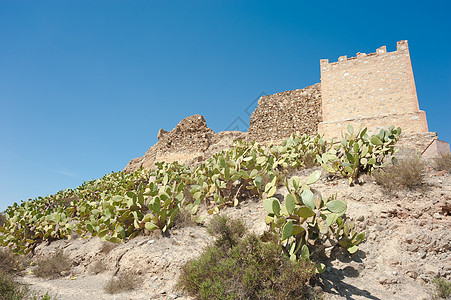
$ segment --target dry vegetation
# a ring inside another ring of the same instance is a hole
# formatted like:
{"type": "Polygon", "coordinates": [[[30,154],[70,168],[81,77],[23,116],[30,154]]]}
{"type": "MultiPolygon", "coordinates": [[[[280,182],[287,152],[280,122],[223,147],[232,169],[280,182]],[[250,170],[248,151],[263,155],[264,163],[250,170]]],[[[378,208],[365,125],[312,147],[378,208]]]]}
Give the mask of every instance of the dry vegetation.
{"type": "Polygon", "coordinates": [[[35,276],[47,279],[54,279],[64,275],[64,273],[70,270],[72,263],[69,257],[60,251],[47,258],[43,258],[39,259],[36,263],[36,267],[33,271],[35,276]]]}
{"type": "Polygon", "coordinates": [[[442,154],[437,157],[434,159],[435,163],[435,168],[439,170],[445,170],[449,172],[451,172],[451,154],[449,153],[445,154],[442,154]]]}
{"type": "Polygon", "coordinates": [[[425,163],[417,157],[412,157],[408,158],[396,160],[393,164],[384,167],[384,168],[373,173],[373,176],[376,182],[388,191],[393,191],[405,189],[418,189],[424,187],[425,163]]]}
{"type": "Polygon", "coordinates": [[[225,217],[216,217],[212,222],[208,231],[217,238],[214,246],[207,247],[199,258],[189,261],[182,268],[178,285],[190,295],[198,299],[304,299],[315,298],[308,283],[315,273],[315,267],[313,263],[307,261],[291,262],[281,252],[279,247],[271,242],[265,243],[257,236],[253,234],[245,234],[245,227],[241,221],[229,219],[225,217]]]}
{"type": "Polygon", "coordinates": [[[113,294],[120,293],[133,290],[137,288],[142,284],[143,280],[137,274],[130,271],[121,272],[117,277],[113,278],[105,285],[104,290],[109,294],[113,294]]]}

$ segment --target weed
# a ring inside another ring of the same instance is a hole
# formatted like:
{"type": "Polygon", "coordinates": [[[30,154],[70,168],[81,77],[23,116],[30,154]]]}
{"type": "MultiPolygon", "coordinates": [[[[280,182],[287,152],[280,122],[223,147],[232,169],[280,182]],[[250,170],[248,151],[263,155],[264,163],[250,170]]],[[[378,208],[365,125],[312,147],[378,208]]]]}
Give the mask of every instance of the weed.
{"type": "Polygon", "coordinates": [[[98,261],[92,265],[89,269],[90,273],[96,275],[105,271],[106,269],[106,267],[103,261],[98,261]]]}
{"type": "Polygon", "coordinates": [[[68,271],[71,267],[72,263],[68,256],[62,253],[62,251],[58,251],[53,255],[47,258],[43,258],[39,259],[36,263],[36,267],[33,271],[35,276],[43,278],[54,279],[58,277],[63,276],[63,273],[68,271]]]}
{"type": "Polygon", "coordinates": [[[451,172],[451,154],[449,153],[445,153],[447,154],[442,154],[434,158],[435,165],[436,169],[441,170],[446,170],[450,172],[451,172]]]}
{"type": "Polygon", "coordinates": [[[18,300],[23,299],[27,299],[27,295],[28,295],[30,291],[27,287],[21,285],[13,280],[11,276],[7,274],[0,271],[0,300],[5,300],[16,299],[18,300]]]}
{"type": "Polygon", "coordinates": [[[142,284],[143,280],[137,274],[130,271],[126,271],[126,272],[119,273],[119,275],[115,278],[113,278],[109,281],[107,283],[104,288],[105,292],[109,293],[110,294],[114,294],[132,290],[136,289],[138,286],[142,284]]]}
{"type": "Polygon", "coordinates": [[[451,299],[451,281],[449,281],[443,278],[439,277],[438,277],[433,280],[433,283],[435,287],[435,292],[433,296],[433,299],[451,299]]]}
{"type": "Polygon", "coordinates": [[[174,229],[179,228],[195,226],[197,224],[196,223],[193,219],[193,217],[190,211],[184,209],[180,209],[175,218],[174,223],[174,229]]]}
{"type": "Polygon", "coordinates": [[[187,262],[182,268],[177,287],[184,290],[190,295],[199,299],[307,299],[311,293],[307,283],[315,274],[315,265],[308,261],[291,262],[287,257],[282,254],[281,249],[272,242],[263,243],[258,236],[252,234],[242,237],[245,232],[242,222],[230,220],[224,217],[217,217],[210,227],[210,232],[216,232],[219,240],[223,237],[223,241],[207,248],[199,258],[187,262]],[[232,229],[238,227],[241,233],[236,236],[232,229]]]}
{"type": "Polygon", "coordinates": [[[417,157],[412,158],[401,159],[396,161],[392,164],[374,172],[373,176],[376,182],[388,190],[415,189],[423,187],[424,183],[424,174],[425,164],[417,157]]]}
{"type": "Polygon", "coordinates": [[[6,273],[10,274],[19,272],[25,269],[26,265],[28,261],[24,256],[20,256],[11,252],[9,249],[0,249],[0,270],[6,273]]]}

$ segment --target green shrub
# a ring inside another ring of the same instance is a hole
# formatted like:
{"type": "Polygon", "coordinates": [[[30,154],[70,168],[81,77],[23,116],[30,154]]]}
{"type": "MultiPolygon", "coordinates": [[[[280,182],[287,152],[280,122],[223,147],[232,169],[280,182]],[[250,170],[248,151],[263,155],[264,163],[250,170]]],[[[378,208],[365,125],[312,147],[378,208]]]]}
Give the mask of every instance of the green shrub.
{"type": "Polygon", "coordinates": [[[449,281],[443,278],[439,277],[435,278],[437,279],[434,279],[433,283],[435,287],[435,292],[433,296],[433,299],[450,299],[451,297],[451,281],[449,281]]]}
{"type": "Polygon", "coordinates": [[[119,274],[116,278],[112,278],[105,286],[104,288],[105,292],[109,293],[110,294],[114,294],[129,291],[136,289],[139,285],[141,285],[143,281],[142,280],[137,274],[130,271],[126,271],[126,272],[119,273],[119,274]]]}
{"type": "Polygon", "coordinates": [[[11,276],[1,271],[0,272],[0,300],[15,300],[28,299],[27,297],[30,293],[29,289],[25,286],[23,286],[13,280],[11,276]]]}
{"type": "Polygon", "coordinates": [[[215,216],[207,229],[210,235],[216,237],[215,243],[216,247],[221,248],[230,249],[237,244],[240,238],[242,238],[245,233],[246,229],[244,223],[239,220],[230,219],[226,216],[215,216]]]}
{"type": "Polygon", "coordinates": [[[219,239],[223,238],[223,243],[217,243],[213,246],[208,247],[199,258],[189,261],[182,267],[179,279],[178,286],[190,295],[199,299],[307,299],[312,295],[308,282],[315,274],[315,266],[312,262],[305,260],[293,262],[283,255],[281,249],[273,242],[264,242],[257,236],[253,234],[246,235],[241,238],[233,232],[232,228],[240,222],[221,217],[214,222],[210,232],[217,232],[219,226],[219,239]]]}
{"type": "Polygon", "coordinates": [[[36,263],[36,267],[33,271],[34,275],[38,277],[49,279],[54,279],[64,275],[64,272],[70,270],[72,263],[68,256],[62,253],[62,251],[58,251],[53,255],[47,258],[43,258],[39,259],[36,263]]]}
{"type": "Polygon", "coordinates": [[[397,160],[392,164],[374,172],[373,176],[376,182],[380,185],[388,190],[415,189],[420,188],[424,186],[424,176],[425,164],[417,157],[408,158],[397,160]]]}
{"type": "Polygon", "coordinates": [[[447,154],[442,154],[434,158],[435,164],[436,169],[441,170],[445,170],[451,172],[451,154],[449,153],[445,153],[447,154]]]}

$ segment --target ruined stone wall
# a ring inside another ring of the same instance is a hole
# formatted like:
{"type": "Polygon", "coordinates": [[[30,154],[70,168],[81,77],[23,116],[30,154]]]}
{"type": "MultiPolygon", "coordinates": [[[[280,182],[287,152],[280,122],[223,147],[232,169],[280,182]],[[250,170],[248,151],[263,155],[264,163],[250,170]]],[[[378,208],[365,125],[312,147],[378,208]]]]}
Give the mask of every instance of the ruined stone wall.
{"type": "Polygon", "coordinates": [[[357,53],[357,57],[349,58],[343,56],[339,58],[338,62],[329,63],[328,59],[320,60],[321,74],[322,100],[322,113],[323,121],[319,125],[319,132],[325,134],[326,138],[335,138],[340,137],[340,132],[350,124],[358,128],[361,124],[367,127],[372,131],[381,127],[386,127],[393,124],[402,128],[404,133],[411,133],[428,132],[425,112],[419,110],[418,102],[407,41],[399,41],[395,52],[387,52],[385,46],[378,48],[376,52],[371,54],[357,53]]]}
{"type": "Polygon", "coordinates": [[[322,121],[321,112],[321,84],[318,83],[303,89],[298,89],[261,97],[258,102],[258,106],[250,118],[250,126],[248,130],[249,138],[256,141],[278,141],[288,137],[297,131],[312,135],[317,134],[318,130],[318,123],[322,121]]]}

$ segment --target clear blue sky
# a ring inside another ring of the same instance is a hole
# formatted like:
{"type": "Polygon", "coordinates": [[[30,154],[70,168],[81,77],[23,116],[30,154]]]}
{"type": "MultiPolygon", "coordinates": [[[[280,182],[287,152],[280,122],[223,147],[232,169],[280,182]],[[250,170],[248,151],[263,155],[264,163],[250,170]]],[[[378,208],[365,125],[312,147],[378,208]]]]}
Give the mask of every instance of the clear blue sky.
{"type": "Polygon", "coordinates": [[[0,8],[0,211],[15,202],[54,193],[59,190],[80,185],[83,181],[98,178],[109,172],[122,170],[130,159],[140,156],[154,143],[159,129],[171,130],[182,118],[197,113],[205,116],[208,126],[217,132],[226,129],[237,117],[248,123],[249,117],[245,110],[263,91],[267,94],[305,87],[320,81],[319,60],[325,57],[335,62],[340,55],[355,56],[356,52],[374,52],[376,48],[386,44],[388,51],[394,51],[398,40],[408,39],[420,106],[426,112],[430,131],[437,131],[442,140],[451,141],[449,114],[451,110],[451,5],[449,1],[251,1],[116,1],[112,0],[98,1],[37,1],[1,0],[0,8]]]}

